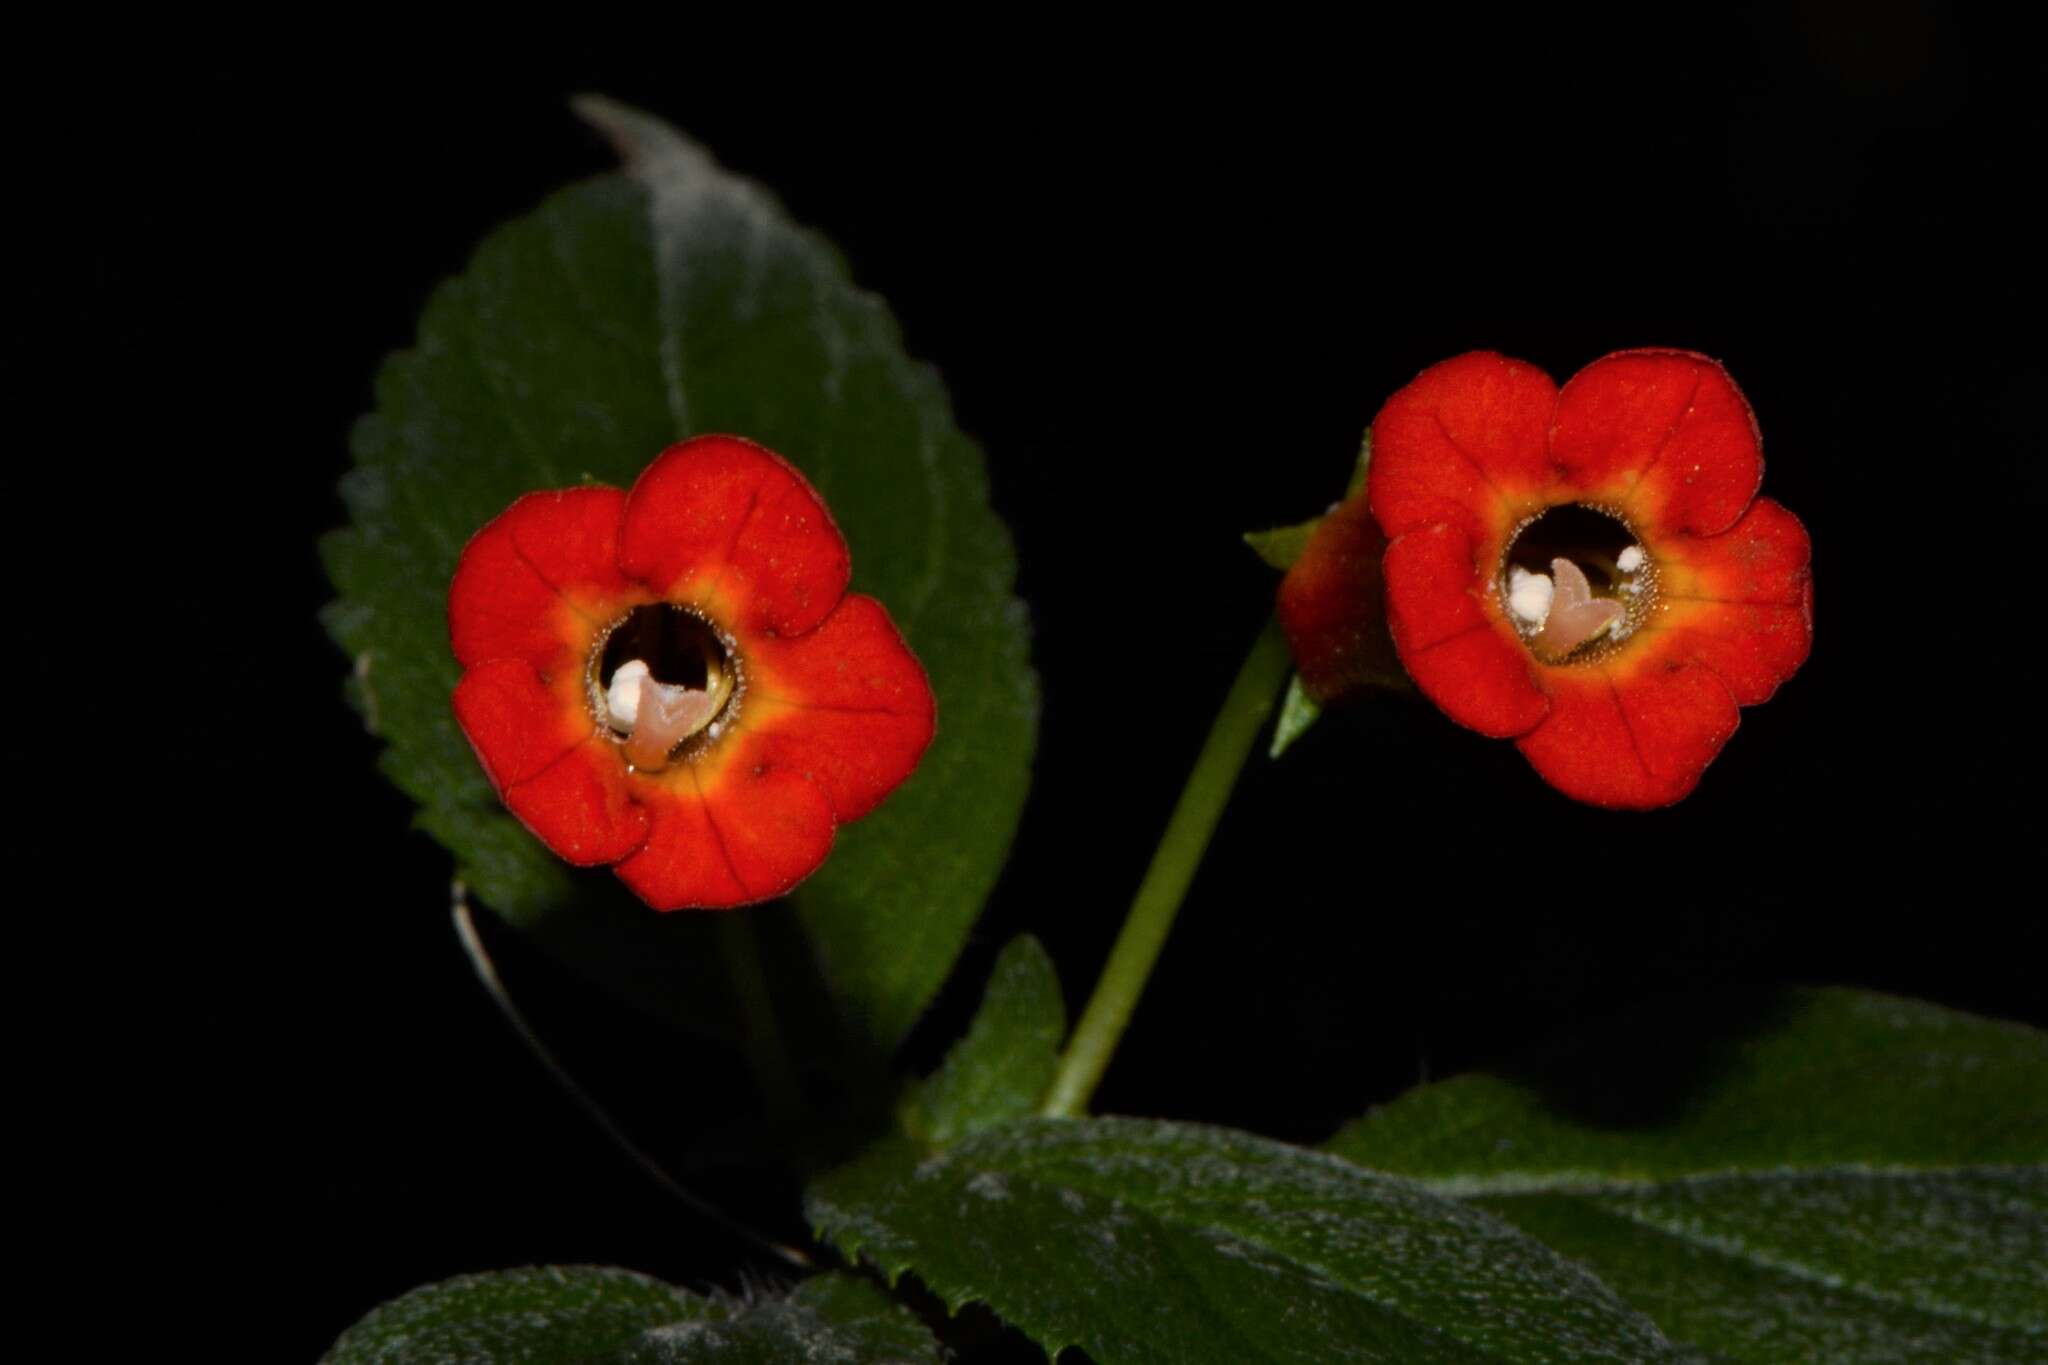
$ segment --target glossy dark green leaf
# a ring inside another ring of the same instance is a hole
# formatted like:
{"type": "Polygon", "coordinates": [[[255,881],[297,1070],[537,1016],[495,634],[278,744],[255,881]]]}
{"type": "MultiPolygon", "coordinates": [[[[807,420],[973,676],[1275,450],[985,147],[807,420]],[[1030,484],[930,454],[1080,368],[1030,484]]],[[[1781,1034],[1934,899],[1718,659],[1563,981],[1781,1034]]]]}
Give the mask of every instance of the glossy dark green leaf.
{"type": "Polygon", "coordinates": [[[1588,1273],[1490,1215],[1330,1156],[1227,1130],[1167,1122],[1092,1119],[1027,1121],[974,1134],[933,1156],[898,1138],[814,1185],[806,1208],[823,1235],[847,1254],[866,1256],[892,1277],[912,1273],[951,1306],[983,1301],[1051,1353],[1076,1344],[1102,1365],[1141,1362],[1640,1362],[1674,1359],[1658,1331],[1588,1273]]]}
{"type": "Polygon", "coordinates": [[[923,1141],[942,1146],[967,1134],[1034,1114],[1056,1074],[1066,1023],[1064,1003],[1054,965],[1036,939],[1027,935],[1013,939],[997,959],[980,1007],[965,1035],[952,1047],[940,1069],[919,1086],[906,1107],[905,1126],[923,1141]]]}
{"type": "Polygon", "coordinates": [[[807,1280],[785,1297],[736,1299],[694,1295],[629,1271],[596,1267],[548,1267],[466,1276],[417,1289],[378,1308],[342,1335],[325,1359],[325,1365],[777,1365],[794,1359],[833,1365],[937,1365],[944,1353],[916,1317],[864,1280],[834,1273],[807,1280]]]}
{"type": "Polygon", "coordinates": [[[1347,1127],[1329,1146],[1357,1163],[1410,1176],[1504,1217],[1587,1264],[1676,1339],[1725,1361],[1872,1361],[2009,1362],[2048,1359],[2048,1035],[1889,996],[1817,989],[1716,1005],[1698,1001],[1661,1007],[1552,1049],[1509,1075],[1472,1075],[1425,1087],[1347,1127]]]}
{"type": "Polygon", "coordinates": [[[376,410],[355,431],[356,468],[342,484],[352,521],[322,546],[340,598],[325,615],[330,631],[357,661],[353,693],[371,728],[390,742],[382,766],[419,804],[419,824],[449,849],[477,899],[637,993],[708,1027],[728,1016],[711,916],[655,916],[600,871],[577,872],[558,862],[501,809],[448,713],[457,672],[446,645],[445,589],[467,537],[523,492],[593,480],[625,487],[664,446],[691,434],[732,431],[765,443],[798,464],[822,492],[853,551],[853,587],[882,599],[928,669],[938,700],[939,734],[918,772],[871,817],[843,828],[828,864],[778,910],[752,911],[802,939],[845,1030],[873,1054],[893,1048],[944,978],[1002,863],[1024,798],[1035,731],[1036,696],[1009,535],[990,510],[980,452],[957,430],[937,376],[906,356],[887,308],[855,287],[833,247],[790,222],[774,199],[653,118],[594,100],[583,109],[629,156],[627,171],[566,190],[485,240],[464,272],[433,294],[412,350],[393,356],[378,377],[376,410]]]}

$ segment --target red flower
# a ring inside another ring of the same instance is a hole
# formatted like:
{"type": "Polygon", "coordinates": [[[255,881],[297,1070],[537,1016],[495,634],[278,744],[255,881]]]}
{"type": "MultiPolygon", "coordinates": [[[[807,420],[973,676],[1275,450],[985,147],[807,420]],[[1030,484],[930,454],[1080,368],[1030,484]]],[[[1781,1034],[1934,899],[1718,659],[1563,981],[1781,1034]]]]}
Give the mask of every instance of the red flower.
{"type": "Polygon", "coordinates": [[[1637,349],[1596,360],[1559,390],[1542,370],[1491,352],[1469,353],[1431,367],[1389,399],[1373,425],[1373,454],[1365,496],[1390,543],[1383,559],[1388,625],[1404,668],[1449,717],[1490,737],[1513,738],[1544,780],[1571,797],[1605,807],[1651,808],[1684,798],[1738,725],[1739,707],[1764,702],[1806,659],[1811,641],[1810,539],[1796,516],[1757,492],[1762,472],[1759,435],[1748,403],[1718,362],[1688,352],[1637,349]]]}
{"type": "Polygon", "coordinates": [[[848,592],[848,548],[813,487],[778,455],[736,437],[705,436],[668,448],[627,492],[596,486],[526,495],[475,535],[463,552],[450,591],[451,647],[466,671],[454,693],[454,714],[507,807],[559,856],[576,865],[606,864],[656,909],[731,907],[784,894],[823,863],[838,823],[862,817],[914,770],[934,731],[934,701],[923,670],[878,602],[848,592]]]}

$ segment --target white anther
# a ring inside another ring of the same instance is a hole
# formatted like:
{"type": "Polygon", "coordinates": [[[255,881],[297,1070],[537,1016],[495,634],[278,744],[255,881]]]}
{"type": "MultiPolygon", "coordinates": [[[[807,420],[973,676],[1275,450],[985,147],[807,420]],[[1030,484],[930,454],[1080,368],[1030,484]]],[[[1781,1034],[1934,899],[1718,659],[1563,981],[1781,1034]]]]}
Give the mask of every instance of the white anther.
{"type": "Polygon", "coordinates": [[[1543,623],[1550,609],[1554,593],[1554,584],[1550,577],[1518,568],[1511,568],[1508,601],[1509,610],[1520,620],[1533,626],[1543,623]]]}
{"type": "Polygon", "coordinates": [[[620,666],[615,672],[607,692],[606,703],[612,727],[622,732],[631,732],[638,717],[643,682],[651,675],[648,665],[643,660],[635,659],[620,666]]]}
{"type": "Polygon", "coordinates": [[[652,676],[646,661],[635,659],[618,667],[606,692],[606,711],[612,727],[623,739],[626,759],[636,770],[650,774],[662,770],[678,745],[707,728],[733,692],[732,676],[707,659],[707,686],[702,689],[664,683],[652,676]]]}
{"type": "Polygon", "coordinates": [[[1620,552],[1616,560],[1617,568],[1623,573],[1628,574],[1636,572],[1646,561],[1646,553],[1640,545],[1631,544],[1620,552]]]}

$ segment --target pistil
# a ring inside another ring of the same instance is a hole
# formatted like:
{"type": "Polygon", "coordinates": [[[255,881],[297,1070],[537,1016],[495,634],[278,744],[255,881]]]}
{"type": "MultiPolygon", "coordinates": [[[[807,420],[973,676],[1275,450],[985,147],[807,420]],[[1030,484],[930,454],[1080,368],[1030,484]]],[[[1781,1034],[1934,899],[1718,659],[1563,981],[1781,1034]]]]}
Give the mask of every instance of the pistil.
{"type": "Polygon", "coordinates": [[[1560,557],[1551,561],[1554,592],[1547,615],[1529,644],[1533,652],[1545,663],[1560,663],[1580,647],[1613,630],[1627,617],[1627,608],[1617,600],[1595,597],[1584,573],[1573,561],[1560,557]]]}

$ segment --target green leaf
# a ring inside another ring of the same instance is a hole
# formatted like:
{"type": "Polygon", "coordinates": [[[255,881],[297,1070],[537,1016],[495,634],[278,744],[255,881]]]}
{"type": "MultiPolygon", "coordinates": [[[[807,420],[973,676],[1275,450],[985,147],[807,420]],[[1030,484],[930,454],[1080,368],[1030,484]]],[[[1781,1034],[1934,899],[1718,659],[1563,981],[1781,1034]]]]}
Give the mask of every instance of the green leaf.
{"type": "Polygon", "coordinates": [[[789,1296],[745,1301],[694,1295],[633,1272],[601,1267],[549,1267],[466,1276],[417,1289],[376,1309],[342,1335],[325,1359],[325,1365],[725,1365],[775,1365],[794,1359],[844,1365],[891,1362],[907,1365],[939,1365],[944,1352],[913,1314],[858,1277],[829,1273],[801,1283],[789,1296]]]}
{"type": "Polygon", "coordinates": [[[601,871],[576,872],[554,858],[501,808],[448,712],[457,671],[446,644],[445,591],[463,543],[522,492],[595,480],[625,487],[666,445],[694,433],[735,432],[763,442],[798,464],[820,489],[853,551],[853,587],[882,599],[927,668],[938,699],[939,734],[916,774],[869,818],[844,827],[829,862],[781,908],[755,911],[801,942],[851,1044],[883,1056],[899,1041],[946,975],[1005,858],[1025,794],[1035,733],[1036,691],[1009,535],[990,510],[981,455],[957,429],[937,376],[906,356],[887,308],[853,286],[831,245],[793,224],[770,196],[655,119],[594,99],[581,106],[629,155],[628,171],[566,190],[484,240],[467,268],[429,300],[414,349],[392,356],[378,377],[376,410],[354,432],[355,469],[342,484],[352,523],[322,544],[340,598],[324,615],[329,630],[358,663],[352,693],[373,729],[390,742],[381,766],[419,805],[418,823],[456,855],[458,874],[483,902],[624,988],[701,1028],[730,1029],[711,915],[656,916],[601,871]]]}
{"type": "Polygon", "coordinates": [[[1673,1337],[1727,1361],[1900,1360],[2009,1362],[2048,1359],[2048,1035],[1907,1000],[1847,990],[1810,990],[1739,1002],[1737,1028],[1698,1000],[1639,1013],[1598,1036],[1552,1048],[1510,1076],[1471,1075],[1422,1088],[1343,1130],[1329,1148],[1359,1163],[1405,1175],[1497,1213],[1590,1266],[1673,1337]],[[1663,1078],[1665,1087],[1620,1103],[1638,1077],[1663,1078]]]}
{"type": "Polygon", "coordinates": [[[1307,696],[1298,673],[1290,678],[1269,750],[1268,758],[1277,759],[1321,717],[1321,707],[1307,696]]]}
{"type": "Polygon", "coordinates": [[[785,1299],[752,1301],[723,1318],[680,1322],[650,1330],[619,1360],[622,1365],[784,1365],[795,1360],[830,1365],[941,1365],[946,1353],[914,1315],[866,1281],[847,1275],[827,1274],[803,1282],[785,1299]]]}
{"type": "Polygon", "coordinates": [[[344,1332],[324,1359],[329,1365],[453,1365],[457,1362],[489,1362],[493,1365],[542,1365],[556,1361],[621,1359],[648,1331],[666,1324],[706,1321],[724,1316],[730,1305],[682,1291],[635,1272],[605,1267],[570,1266],[521,1269],[465,1276],[417,1288],[379,1307],[344,1332]]]}
{"type": "MultiPolygon", "coordinates": [[[[756,1332],[759,1347],[752,1356],[734,1356],[772,1365],[794,1360],[830,1365],[834,1362],[889,1362],[894,1365],[940,1365],[946,1354],[913,1312],[890,1299],[871,1282],[849,1275],[833,1273],[815,1276],[799,1285],[782,1307],[793,1327],[801,1328],[807,1317],[827,1330],[806,1335],[786,1329],[779,1334],[756,1332]]],[[[760,1318],[760,1308],[747,1316],[760,1318]]],[[[678,1356],[678,1362],[696,1358],[678,1356]]]]}
{"type": "Polygon", "coordinates": [[[1654,1327],[1583,1270],[1484,1212],[1322,1154],[1227,1130],[1157,1121],[1039,1119],[977,1133],[930,1157],[898,1138],[812,1186],[806,1208],[815,1226],[847,1255],[866,1255],[892,1277],[913,1273],[952,1307],[981,1300],[1053,1354],[1077,1344],[1098,1362],[1497,1362],[1661,1361],[1674,1358],[1654,1327]]]}
{"type": "Polygon", "coordinates": [[[1011,941],[996,961],[981,1005],[966,1034],[952,1047],[940,1069],[919,1087],[906,1108],[905,1126],[923,1141],[937,1145],[1034,1113],[1054,1078],[1066,1027],[1065,1007],[1054,965],[1037,940],[1026,934],[1011,941]]]}

